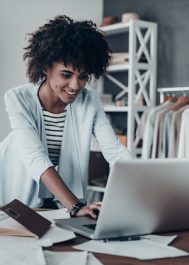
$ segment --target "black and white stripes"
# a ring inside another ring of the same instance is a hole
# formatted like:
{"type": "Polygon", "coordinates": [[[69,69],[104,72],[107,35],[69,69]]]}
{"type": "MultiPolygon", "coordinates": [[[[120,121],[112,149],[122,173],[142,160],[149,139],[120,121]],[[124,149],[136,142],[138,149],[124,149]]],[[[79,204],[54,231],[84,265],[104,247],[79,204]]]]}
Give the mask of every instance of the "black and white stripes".
{"type": "Polygon", "coordinates": [[[48,148],[49,157],[51,160],[54,166],[55,166],[58,164],[61,146],[64,128],[65,121],[66,117],[66,108],[65,111],[62,113],[56,114],[49,112],[42,108],[44,120],[46,135],[47,142],[48,148]]]}

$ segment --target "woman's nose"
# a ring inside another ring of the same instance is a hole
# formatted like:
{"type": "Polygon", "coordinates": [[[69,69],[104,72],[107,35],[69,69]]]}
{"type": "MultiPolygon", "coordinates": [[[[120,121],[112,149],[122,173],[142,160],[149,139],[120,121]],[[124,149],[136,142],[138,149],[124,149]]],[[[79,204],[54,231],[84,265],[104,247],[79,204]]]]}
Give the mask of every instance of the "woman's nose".
{"type": "Polygon", "coordinates": [[[74,78],[70,80],[69,87],[76,91],[80,89],[81,87],[80,83],[78,78],[74,78]]]}

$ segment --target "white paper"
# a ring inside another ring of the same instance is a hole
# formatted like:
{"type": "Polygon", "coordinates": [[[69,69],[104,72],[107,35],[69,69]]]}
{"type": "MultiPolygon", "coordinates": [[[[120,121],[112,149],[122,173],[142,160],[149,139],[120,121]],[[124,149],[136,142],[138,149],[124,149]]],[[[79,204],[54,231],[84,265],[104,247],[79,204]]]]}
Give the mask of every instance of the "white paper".
{"type": "MultiPolygon", "coordinates": [[[[48,231],[39,239],[34,238],[39,246],[49,247],[55,243],[57,243],[65,241],[72,239],[76,237],[74,233],[72,232],[58,227],[54,224],[52,224],[48,231]]],[[[25,227],[15,220],[5,214],[5,215],[0,216],[1,219],[2,217],[2,221],[0,218],[0,228],[4,228],[15,229],[21,231],[28,231],[25,227]]],[[[41,215],[51,221],[55,218],[69,218],[69,214],[66,210],[65,208],[63,209],[49,211],[39,212],[41,215]]]]}
{"type": "Polygon", "coordinates": [[[143,240],[133,241],[127,242],[123,242],[107,243],[107,248],[110,248],[116,256],[117,255],[131,257],[140,259],[145,260],[155,259],[171,257],[187,256],[189,254],[184,251],[174,248],[174,247],[162,245],[145,239],[143,240]]]}
{"type": "Polygon", "coordinates": [[[65,229],[57,227],[55,224],[54,219],[69,218],[70,218],[70,215],[67,209],[65,208],[61,208],[63,209],[44,211],[39,211],[38,213],[53,223],[53,224],[49,230],[38,240],[39,244],[44,247],[48,247],[54,244],[55,243],[57,243],[65,241],[72,239],[76,237],[74,233],[65,229]]]}
{"type": "Polygon", "coordinates": [[[74,264],[81,265],[102,265],[102,263],[91,253],[83,252],[60,252],[48,251],[44,251],[44,256],[46,261],[46,265],[76,265],[74,264]]]}
{"type": "Polygon", "coordinates": [[[64,208],[56,210],[42,211],[38,211],[39,214],[47,219],[53,223],[54,223],[54,219],[59,219],[70,218],[70,215],[67,209],[68,208],[64,208]]]}
{"type": "Polygon", "coordinates": [[[51,226],[49,230],[39,239],[36,239],[39,245],[44,247],[48,247],[54,244],[55,243],[57,243],[65,241],[72,239],[76,237],[74,233],[70,231],[60,228],[54,225],[55,226],[51,226]]]}
{"type": "MultiPolygon", "coordinates": [[[[3,215],[2,217],[1,215],[0,224],[0,228],[5,229],[10,229],[15,230],[17,231],[17,235],[19,234],[19,230],[21,232],[28,232],[30,231],[21,224],[19,222],[12,218],[7,215],[3,215]]],[[[27,236],[34,237],[36,236],[31,232],[27,234],[29,235],[27,236]]]]}
{"type": "Polygon", "coordinates": [[[110,254],[114,255],[131,257],[146,260],[164,258],[172,257],[187,256],[188,254],[187,252],[180,250],[170,246],[166,245],[170,243],[171,238],[169,236],[169,239],[165,240],[164,236],[160,241],[160,236],[156,237],[157,236],[153,236],[153,240],[157,240],[158,242],[153,241],[148,238],[149,239],[143,239],[134,241],[130,241],[114,242],[116,241],[108,242],[104,243],[104,242],[97,240],[91,240],[82,244],[73,247],[76,249],[99,253],[110,254]]]}
{"type": "Polygon", "coordinates": [[[44,256],[46,261],[46,265],[75,265],[75,264],[79,265],[83,265],[87,264],[87,252],[60,252],[48,251],[44,251],[44,256]]]}
{"type": "Polygon", "coordinates": [[[92,253],[88,253],[87,260],[87,265],[103,265],[92,253]]]}
{"type": "Polygon", "coordinates": [[[8,216],[5,212],[1,211],[0,212],[0,221],[5,219],[9,217],[8,216]]]}
{"type": "Polygon", "coordinates": [[[173,241],[177,236],[178,235],[168,236],[152,235],[144,235],[146,236],[142,236],[142,238],[151,240],[151,241],[164,245],[169,245],[172,241],[173,243],[173,241]]]}
{"type": "Polygon", "coordinates": [[[44,265],[46,264],[43,253],[42,248],[36,244],[35,240],[34,240],[30,238],[19,237],[5,236],[1,236],[0,239],[0,264],[5,265],[34,265],[44,265]]]}

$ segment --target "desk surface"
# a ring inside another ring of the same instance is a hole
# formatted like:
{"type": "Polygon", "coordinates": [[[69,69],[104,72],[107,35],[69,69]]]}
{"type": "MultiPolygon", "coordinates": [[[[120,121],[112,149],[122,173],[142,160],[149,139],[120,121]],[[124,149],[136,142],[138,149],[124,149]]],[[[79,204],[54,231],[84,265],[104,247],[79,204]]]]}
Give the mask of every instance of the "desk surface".
{"type": "MultiPolygon", "coordinates": [[[[117,264],[122,265],[144,265],[148,264],[155,265],[184,265],[188,265],[189,263],[189,256],[187,257],[172,258],[155,260],[146,261],[142,261],[132,258],[123,257],[110,255],[105,254],[93,253],[104,265],[113,265],[117,264]]],[[[57,244],[51,247],[45,249],[56,251],[77,251],[72,248],[72,246],[85,242],[87,240],[85,237],[79,236],[77,235],[75,239],[59,244],[57,244]]],[[[187,232],[172,233],[175,235],[176,234],[179,236],[173,241],[174,242],[170,245],[189,252],[189,231],[187,232]]]]}

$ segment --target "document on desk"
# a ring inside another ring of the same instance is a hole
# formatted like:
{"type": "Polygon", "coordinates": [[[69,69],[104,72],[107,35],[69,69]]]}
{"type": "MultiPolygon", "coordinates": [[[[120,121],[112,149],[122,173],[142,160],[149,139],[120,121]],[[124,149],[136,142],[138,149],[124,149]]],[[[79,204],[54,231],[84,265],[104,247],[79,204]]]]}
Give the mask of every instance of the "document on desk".
{"type": "MultiPolygon", "coordinates": [[[[181,250],[167,245],[170,243],[171,238],[167,239],[163,236],[161,241],[159,236],[155,239],[156,236],[153,236],[153,240],[148,238],[142,237],[142,239],[141,240],[129,241],[113,241],[105,242],[97,240],[91,240],[82,244],[80,244],[76,246],[74,246],[75,249],[82,250],[99,253],[109,254],[128,257],[137,258],[143,260],[157,259],[164,258],[175,257],[186,256],[189,254],[186,252],[181,250]]],[[[148,237],[150,236],[145,236],[148,237]]]]}
{"type": "Polygon", "coordinates": [[[92,254],[85,251],[79,252],[60,252],[48,251],[44,251],[44,256],[46,261],[46,265],[71,265],[75,264],[80,265],[102,265],[102,263],[92,254]]]}
{"type": "Polygon", "coordinates": [[[61,219],[70,218],[70,215],[67,209],[68,208],[63,208],[61,209],[55,210],[41,211],[37,211],[40,215],[44,217],[53,223],[55,223],[54,220],[55,219],[61,219]]]}
{"type": "MultiPolygon", "coordinates": [[[[39,239],[35,239],[39,246],[49,247],[55,243],[57,243],[69,240],[75,238],[75,234],[73,232],[57,227],[52,221],[52,225],[46,233],[39,239]]],[[[10,235],[14,236],[33,237],[35,236],[23,226],[15,220],[6,214],[2,212],[0,216],[0,236],[10,235]]],[[[39,212],[42,216],[51,221],[55,218],[69,218],[69,214],[66,209],[58,209],[60,210],[56,210],[39,212]]]]}
{"type": "Polygon", "coordinates": [[[21,237],[5,236],[1,236],[0,239],[0,264],[5,265],[27,265],[46,265],[46,264],[43,253],[42,248],[36,244],[35,240],[31,238],[21,237]]]}
{"type": "Polygon", "coordinates": [[[28,206],[17,199],[15,199],[10,202],[2,207],[1,206],[1,210],[5,212],[10,218],[6,220],[1,220],[0,225],[0,235],[15,236],[24,236],[28,237],[41,238],[49,229],[52,223],[48,220],[29,207],[28,206]],[[15,221],[14,224],[9,226],[8,222],[10,221],[11,223],[11,220],[15,221]]]}
{"type": "Polygon", "coordinates": [[[66,218],[70,218],[70,216],[68,210],[65,208],[61,208],[63,209],[44,211],[38,211],[38,213],[53,223],[53,225],[42,238],[38,240],[39,245],[43,246],[44,247],[48,247],[54,244],[55,243],[57,243],[65,241],[72,239],[76,237],[74,233],[65,229],[57,227],[55,224],[54,219],[66,218]]]}
{"type": "Polygon", "coordinates": [[[70,240],[76,237],[74,233],[70,231],[60,228],[55,225],[54,225],[50,227],[50,228],[46,233],[46,234],[39,239],[36,239],[39,245],[44,247],[48,247],[53,245],[55,243],[63,242],[69,240],[70,240]]]}
{"type": "Polygon", "coordinates": [[[37,236],[31,232],[21,224],[12,218],[10,217],[6,214],[2,215],[1,214],[0,221],[0,236],[15,236],[30,237],[37,238],[37,236]]]}

